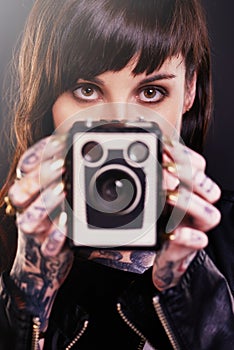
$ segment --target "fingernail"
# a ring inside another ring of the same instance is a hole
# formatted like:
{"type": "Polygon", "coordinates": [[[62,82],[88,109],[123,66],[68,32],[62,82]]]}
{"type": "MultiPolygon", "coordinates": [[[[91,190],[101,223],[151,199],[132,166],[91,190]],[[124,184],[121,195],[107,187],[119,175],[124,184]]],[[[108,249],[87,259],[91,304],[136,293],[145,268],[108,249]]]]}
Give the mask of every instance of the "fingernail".
{"type": "Polygon", "coordinates": [[[65,212],[61,212],[59,218],[58,225],[60,229],[61,227],[61,229],[65,227],[67,222],[67,213],[65,212]]]}
{"type": "Polygon", "coordinates": [[[64,189],[64,184],[65,183],[61,182],[59,184],[54,187],[53,192],[55,195],[58,195],[62,193],[64,189]]]}
{"type": "Polygon", "coordinates": [[[62,159],[58,159],[56,160],[50,165],[50,169],[53,171],[57,170],[63,167],[64,163],[64,160],[62,159]]]}
{"type": "Polygon", "coordinates": [[[63,135],[56,135],[54,139],[51,141],[51,145],[55,148],[56,148],[66,141],[67,137],[67,135],[65,134],[61,134],[63,135]]]}

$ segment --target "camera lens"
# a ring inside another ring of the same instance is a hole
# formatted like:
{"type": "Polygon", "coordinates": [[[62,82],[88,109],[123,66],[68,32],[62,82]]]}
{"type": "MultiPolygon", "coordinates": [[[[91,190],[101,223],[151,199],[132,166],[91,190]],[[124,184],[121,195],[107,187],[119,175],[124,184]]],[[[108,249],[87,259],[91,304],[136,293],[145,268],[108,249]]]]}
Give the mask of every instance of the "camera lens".
{"type": "Polygon", "coordinates": [[[90,141],[83,146],[82,151],[82,155],[85,160],[89,162],[96,162],[101,159],[103,155],[103,151],[102,146],[98,143],[94,141],[90,141]]]}
{"type": "Polygon", "coordinates": [[[133,210],[138,204],[140,200],[142,191],[140,181],[136,173],[127,167],[121,165],[115,164],[113,165],[109,165],[99,170],[95,175],[90,184],[89,192],[90,198],[92,202],[93,207],[97,210],[105,213],[109,213],[121,215],[125,214],[133,210]]]}
{"type": "Polygon", "coordinates": [[[149,149],[147,145],[142,142],[141,142],[138,141],[131,144],[128,149],[128,155],[131,160],[135,162],[139,162],[139,163],[144,161],[148,158],[149,154],[149,149]]]}

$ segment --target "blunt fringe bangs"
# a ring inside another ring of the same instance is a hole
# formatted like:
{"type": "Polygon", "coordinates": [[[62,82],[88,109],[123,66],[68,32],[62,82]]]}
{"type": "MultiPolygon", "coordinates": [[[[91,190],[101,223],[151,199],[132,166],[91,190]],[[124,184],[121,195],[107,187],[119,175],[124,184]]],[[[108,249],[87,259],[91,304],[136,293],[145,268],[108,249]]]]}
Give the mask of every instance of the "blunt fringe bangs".
{"type": "MultiPolygon", "coordinates": [[[[185,58],[189,57],[189,63],[193,70],[198,66],[203,47],[199,45],[201,34],[199,25],[194,20],[196,8],[191,0],[149,0],[145,1],[139,0],[76,0],[58,1],[49,0],[55,3],[53,27],[48,45],[47,58],[47,73],[53,77],[58,76],[58,81],[54,83],[61,86],[65,91],[79,78],[93,77],[107,71],[120,71],[136,55],[140,56],[133,73],[137,74],[145,72],[149,74],[159,67],[168,58],[182,53],[185,58]]],[[[40,2],[48,3],[48,0],[40,0],[40,2]]],[[[41,20],[46,21],[46,16],[41,20]]]]}

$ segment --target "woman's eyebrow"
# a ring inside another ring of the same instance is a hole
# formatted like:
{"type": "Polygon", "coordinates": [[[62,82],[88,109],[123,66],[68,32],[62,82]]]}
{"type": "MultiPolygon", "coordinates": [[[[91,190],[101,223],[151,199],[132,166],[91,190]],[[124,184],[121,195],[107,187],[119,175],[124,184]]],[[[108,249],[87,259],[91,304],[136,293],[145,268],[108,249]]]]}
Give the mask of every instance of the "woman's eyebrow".
{"type": "MultiPolygon", "coordinates": [[[[159,80],[166,80],[173,79],[177,76],[173,74],[166,74],[162,73],[160,74],[156,74],[153,76],[144,79],[139,82],[140,85],[146,84],[159,80]]],[[[105,85],[104,81],[100,79],[97,77],[86,77],[88,78],[79,79],[78,82],[81,80],[87,81],[88,82],[95,83],[102,86],[105,85]]]]}
{"type": "Polygon", "coordinates": [[[141,86],[142,84],[146,84],[159,80],[166,80],[173,79],[177,76],[173,74],[157,74],[148,78],[146,78],[140,81],[141,86]]]}
{"type": "Polygon", "coordinates": [[[78,79],[77,83],[81,82],[79,81],[84,82],[82,81],[87,82],[94,83],[100,85],[104,85],[104,84],[103,80],[100,79],[96,77],[85,77],[87,78],[82,78],[78,79]]]}

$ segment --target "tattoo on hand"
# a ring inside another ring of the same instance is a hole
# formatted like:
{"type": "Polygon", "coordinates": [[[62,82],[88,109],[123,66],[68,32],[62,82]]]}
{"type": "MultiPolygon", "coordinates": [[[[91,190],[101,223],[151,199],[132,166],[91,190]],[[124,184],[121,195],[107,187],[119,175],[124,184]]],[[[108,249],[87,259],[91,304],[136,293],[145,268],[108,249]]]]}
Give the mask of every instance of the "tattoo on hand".
{"type": "Polygon", "coordinates": [[[174,269],[175,263],[172,261],[167,261],[165,265],[166,266],[160,267],[158,264],[157,259],[156,262],[156,269],[153,277],[156,285],[159,290],[163,290],[170,287],[174,279],[174,269]]]}
{"type": "Polygon", "coordinates": [[[33,165],[37,163],[41,157],[41,150],[43,150],[46,144],[46,142],[47,141],[43,140],[41,141],[33,147],[31,152],[23,159],[22,167],[30,165],[33,165]]]}
{"type": "Polygon", "coordinates": [[[19,224],[28,223],[36,222],[40,221],[43,217],[45,215],[46,209],[45,207],[35,206],[31,209],[33,210],[27,210],[25,214],[26,215],[22,215],[21,220],[20,222],[19,220],[19,224]]]}
{"type": "Polygon", "coordinates": [[[55,257],[45,258],[41,253],[40,244],[36,242],[34,238],[30,237],[25,237],[25,247],[20,249],[16,258],[16,260],[11,273],[11,276],[18,287],[25,293],[26,305],[26,309],[34,315],[39,316],[41,323],[41,330],[43,330],[47,327],[47,323],[52,305],[58,289],[66,277],[72,262],[72,253],[69,251],[64,252],[55,257]],[[21,265],[24,260],[24,266],[21,265]]]}
{"type": "Polygon", "coordinates": [[[179,260],[175,261],[167,261],[163,263],[162,268],[160,265],[159,260],[160,252],[155,260],[155,264],[153,272],[153,281],[155,285],[159,290],[163,290],[167,289],[176,285],[189,266],[196,254],[196,251],[179,260]]]}

